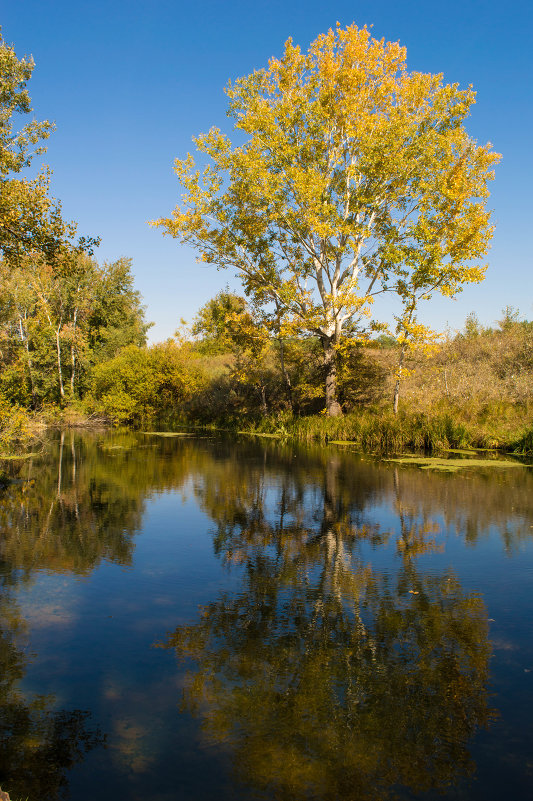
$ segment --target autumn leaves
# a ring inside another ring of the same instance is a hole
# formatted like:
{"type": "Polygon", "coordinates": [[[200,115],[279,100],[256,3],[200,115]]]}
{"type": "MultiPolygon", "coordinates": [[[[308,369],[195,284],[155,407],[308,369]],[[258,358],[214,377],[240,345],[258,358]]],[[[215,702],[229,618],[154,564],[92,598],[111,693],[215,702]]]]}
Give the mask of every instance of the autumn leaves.
{"type": "Polygon", "coordinates": [[[404,47],[372,39],[367,29],[353,25],[318,36],[305,54],[288,39],[282,59],[271,59],[268,67],[228,85],[229,111],[243,144],[234,144],[216,128],[195,140],[204,169],[199,171],[192,156],[176,161],[176,171],[185,194],[171,216],[154,222],[164,231],[197,249],[200,259],[238,272],[247,296],[277,316],[285,333],[318,336],[324,348],[328,412],[337,413],[335,352],[345,338],[362,329],[373,318],[383,325],[378,300],[387,291],[398,298],[395,322],[385,321],[394,334],[411,348],[432,339],[433,333],[418,322],[418,304],[437,293],[453,296],[465,283],[483,280],[484,270],[478,260],[486,254],[493,231],[486,206],[487,186],[499,157],[488,145],[480,147],[470,139],[462,125],[476,97],[472,90],[444,84],[441,76],[407,72],[404,47]]]}

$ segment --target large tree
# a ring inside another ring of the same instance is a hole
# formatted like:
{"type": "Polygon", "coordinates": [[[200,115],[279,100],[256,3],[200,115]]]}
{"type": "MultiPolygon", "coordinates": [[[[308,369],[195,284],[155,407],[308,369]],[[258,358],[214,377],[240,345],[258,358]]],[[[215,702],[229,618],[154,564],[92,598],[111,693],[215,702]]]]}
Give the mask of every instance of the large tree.
{"type": "Polygon", "coordinates": [[[492,232],[487,208],[487,182],[499,157],[488,145],[478,147],[462,127],[475,98],[473,89],[444,84],[442,76],[406,71],[406,52],[399,44],[373,40],[367,29],[353,25],[319,36],[305,54],[288,39],[282,58],[228,86],[229,114],[234,120],[240,144],[234,145],[218,128],[194,139],[205,167],[198,170],[192,155],[176,160],[175,170],[186,193],[170,217],[155,222],[168,233],[200,250],[202,261],[236,269],[242,277],[246,292],[283,312],[284,327],[320,337],[324,351],[326,403],[329,414],[341,413],[336,394],[336,351],[346,330],[370,314],[374,297],[387,289],[405,290],[413,279],[415,285],[453,295],[464,281],[481,280],[484,271],[476,261],[486,253],[492,232]]]}

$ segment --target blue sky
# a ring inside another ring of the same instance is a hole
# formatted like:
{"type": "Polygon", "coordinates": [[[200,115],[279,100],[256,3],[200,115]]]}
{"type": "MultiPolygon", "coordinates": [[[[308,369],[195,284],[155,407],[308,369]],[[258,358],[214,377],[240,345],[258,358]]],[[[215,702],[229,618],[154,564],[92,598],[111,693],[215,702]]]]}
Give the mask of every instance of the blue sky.
{"type": "Polygon", "coordinates": [[[192,149],[191,137],[215,125],[229,132],[224,87],[228,81],[264,66],[271,55],[280,55],[289,35],[304,48],[320,33],[340,22],[373,25],[372,35],[406,45],[408,69],[443,73],[446,81],[475,86],[478,101],[465,127],[480,144],[490,141],[503,158],[490,189],[496,227],[485,283],[467,288],[456,301],[436,299],[426,306],[425,319],[437,329],[462,327],[466,315],[474,309],[483,323],[492,324],[506,304],[519,308],[523,317],[533,318],[533,283],[530,245],[533,107],[533,5],[523,0],[508,3],[474,0],[431,2],[288,0],[224,1],[117,0],[82,2],[59,0],[0,0],[0,22],[5,40],[14,44],[18,56],[33,54],[36,65],[29,88],[37,118],[53,120],[58,128],[50,140],[45,160],[53,170],[52,193],[62,201],[65,217],[78,221],[79,233],[102,236],[102,243],[96,254],[100,261],[132,256],[136,285],[145,299],[148,318],[156,323],[150,334],[154,342],[172,335],[182,317],[190,321],[199,307],[227,283],[239,287],[232,274],[196,264],[195,253],[145,224],[151,219],[169,215],[180,193],[172,168],[174,158],[192,149]]]}

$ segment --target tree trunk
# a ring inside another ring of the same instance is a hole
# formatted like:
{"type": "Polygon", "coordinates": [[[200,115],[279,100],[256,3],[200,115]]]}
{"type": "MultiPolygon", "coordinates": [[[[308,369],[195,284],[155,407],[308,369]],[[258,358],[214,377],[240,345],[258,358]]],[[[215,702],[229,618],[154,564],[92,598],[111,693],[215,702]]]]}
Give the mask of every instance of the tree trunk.
{"type": "Polygon", "coordinates": [[[333,338],[324,336],[321,339],[324,352],[325,384],[325,391],[326,409],[328,416],[341,416],[343,413],[340,405],[337,399],[337,372],[336,355],[333,338]]]}
{"type": "Polygon", "coordinates": [[[268,412],[267,404],[266,399],[266,392],[265,387],[264,385],[260,385],[259,390],[260,390],[261,404],[261,408],[263,416],[267,416],[268,412]]]}
{"type": "Polygon", "coordinates": [[[279,337],[280,357],[280,361],[281,371],[285,382],[287,393],[287,398],[291,412],[293,411],[292,390],[291,382],[290,377],[287,370],[285,365],[284,354],[284,345],[282,337],[279,337]]]}
{"type": "Polygon", "coordinates": [[[76,359],[74,345],[71,345],[71,368],[70,387],[71,397],[74,397],[75,378],[76,366],[76,359]]]}
{"type": "Polygon", "coordinates": [[[74,312],[73,327],[73,340],[71,344],[71,373],[70,382],[71,398],[74,398],[75,379],[76,367],[76,359],[75,342],[77,322],[77,307],[74,312]]]}
{"type": "Polygon", "coordinates": [[[56,341],[57,354],[58,374],[59,386],[61,399],[65,399],[65,394],[63,382],[62,370],[61,359],[60,336],[60,329],[56,329],[55,333],[56,341]]]}
{"type": "Polygon", "coordinates": [[[30,382],[32,398],[32,405],[34,409],[37,407],[35,386],[34,384],[32,363],[29,346],[29,340],[28,335],[24,333],[21,316],[19,316],[19,328],[21,340],[25,348],[27,360],[28,371],[30,382]]]}
{"type": "Polygon", "coordinates": [[[398,412],[399,399],[400,389],[400,384],[402,372],[403,364],[406,350],[403,346],[401,350],[398,366],[397,376],[395,385],[393,403],[393,409],[395,416],[398,412]]]}

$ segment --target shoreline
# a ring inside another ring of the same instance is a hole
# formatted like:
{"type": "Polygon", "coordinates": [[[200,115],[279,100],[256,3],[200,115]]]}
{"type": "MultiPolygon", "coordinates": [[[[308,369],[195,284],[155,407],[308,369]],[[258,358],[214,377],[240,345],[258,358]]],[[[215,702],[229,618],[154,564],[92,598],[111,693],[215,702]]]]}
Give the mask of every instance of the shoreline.
{"type": "Polygon", "coordinates": [[[325,446],[351,446],[363,453],[378,455],[397,455],[413,453],[452,453],[456,451],[499,453],[527,458],[533,456],[533,420],[524,419],[522,425],[501,426],[499,431],[495,429],[494,422],[484,425],[477,421],[468,421],[449,410],[442,412],[402,412],[395,416],[388,410],[377,409],[361,411],[334,418],[317,415],[301,417],[284,413],[254,420],[238,418],[225,421],[197,422],[178,416],[169,419],[144,421],[143,426],[119,425],[108,416],[96,414],[87,415],[68,407],[63,410],[48,409],[33,415],[26,414],[25,425],[19,424],[21,435],[16,428],[10,438],[0,438],[0,459],[20,458],[27,452],[43,441],[47,431],[88,430],[94,431],[121,428],[132,431],[151,429],[155,431],[200,431],[241,436],[251,436],[325,446]]]}

